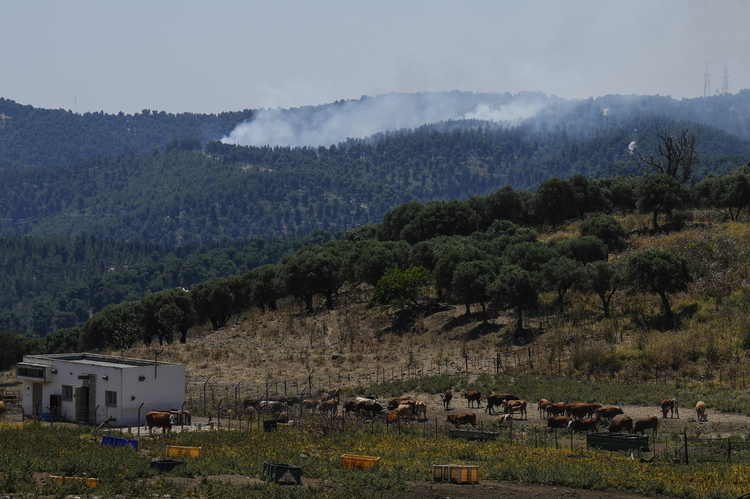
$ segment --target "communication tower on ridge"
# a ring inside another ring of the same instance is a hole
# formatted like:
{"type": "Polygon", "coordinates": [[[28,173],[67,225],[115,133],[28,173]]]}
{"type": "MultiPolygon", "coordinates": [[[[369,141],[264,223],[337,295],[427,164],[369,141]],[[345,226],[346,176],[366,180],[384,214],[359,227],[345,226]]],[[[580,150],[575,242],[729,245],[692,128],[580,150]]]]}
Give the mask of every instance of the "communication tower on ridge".
{"type": "Polygon", "coordinates": [[[710,86],[710,75],[708,72],[708,65],[707,61],[705,66],[704,81],[704,98],[705,98],[711,95],[710,86]]]}
{"type": "Polygon", "coordinates": [[[722,79],[722,94],[728,94],[729,92],[729,78],[728,73],[727,66],[725,63],[724,69],[724,73],[722,79]]]}

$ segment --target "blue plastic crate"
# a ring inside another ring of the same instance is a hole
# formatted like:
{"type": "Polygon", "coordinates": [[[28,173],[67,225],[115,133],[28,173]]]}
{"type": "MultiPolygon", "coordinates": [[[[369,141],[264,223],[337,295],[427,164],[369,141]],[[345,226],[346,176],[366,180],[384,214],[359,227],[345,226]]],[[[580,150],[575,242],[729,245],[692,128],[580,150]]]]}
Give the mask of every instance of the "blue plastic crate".
{"type": "Polygon", "coordinates": [[[135,440],[117,437],[108,436],[104,435],[102,438],[102,445],[107,445],[115,447],[124,447],[130,445],[136,450],[138,449],[138,440],[135,440]]]}

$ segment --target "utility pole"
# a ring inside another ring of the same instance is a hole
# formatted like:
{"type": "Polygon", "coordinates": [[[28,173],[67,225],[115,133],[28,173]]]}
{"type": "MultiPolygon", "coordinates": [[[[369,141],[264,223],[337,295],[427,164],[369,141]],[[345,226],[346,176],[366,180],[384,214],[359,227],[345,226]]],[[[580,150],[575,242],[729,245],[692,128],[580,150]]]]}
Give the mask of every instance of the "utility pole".
{"type": "Polygon", "coordinates": [[[708,72],[708,65],[707,61],[705,66],[704,81],[704,98],[705,98],[711,95],[710,84],[710,76],[708,72]]]}
{"type": "Polygon", "coordinates": [[[154,364],[155,371],[155,375],[154,377],[156,380],[157,376],[157,371],[158,359],[158,355],[162,353],[164,351],[161,349],[156,349],[155,352],[155,366],[154,364]]]}
{"type": "Polygon", "coordinates": [[[728,73],[727,66],[725,63],[724,69],[724,73],[722,79],[722,94],[728,94],[729,92],[729,81],[728,83],[729,78],[728,73]]]}

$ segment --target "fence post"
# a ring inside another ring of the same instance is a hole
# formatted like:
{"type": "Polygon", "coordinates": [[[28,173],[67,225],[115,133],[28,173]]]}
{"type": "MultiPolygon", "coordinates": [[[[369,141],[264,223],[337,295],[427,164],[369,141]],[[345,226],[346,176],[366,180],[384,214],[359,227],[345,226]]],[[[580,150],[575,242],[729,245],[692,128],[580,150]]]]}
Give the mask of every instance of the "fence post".
{"type": "Polygon", "coordinates": [[[728,445],[727,452],[727,462],[730,463],[731,461],[731,439],[728,438],[727,441],[728,445]]]}
{"type": "Polygon", "coordinates": [[[571,453],[573,450],[573,432],[572,428],[569,429],[570,435],[570,447],[571,453]]]}
{"type": "Polygon", "coordinates": [[[223,397],[219,402],[217,406],[217,429],[220,429],[221,427],[221,406],[223,401],[223,397]]]}
{"type": "Polygon", "coordinates": [[[688,451],[687,428],[684,428],[684,436],[685,456],[685,461],[686,465],[689,464],[688,451]]]}
{"type": "Polygon", "coordinates": [[[203,386],[203,413],[205,416],[206,412],[206,386],[208,382],[211,378],[209,377],[204,381],[203,386]]]}

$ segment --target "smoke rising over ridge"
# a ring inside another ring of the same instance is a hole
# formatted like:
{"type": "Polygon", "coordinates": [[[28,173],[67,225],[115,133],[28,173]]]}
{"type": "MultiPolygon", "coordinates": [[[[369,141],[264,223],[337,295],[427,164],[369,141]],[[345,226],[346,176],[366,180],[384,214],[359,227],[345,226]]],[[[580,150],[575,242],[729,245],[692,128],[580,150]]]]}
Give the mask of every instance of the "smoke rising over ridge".
{"type": "Polygon", "coordinates": [[[375,97],[363,97],[358,100],[340,101],[327,105],[289,109],[261,109],[252,120],[238,125],[222,142],[248,146],[328,146],[342,142],[350,138],[365,138],[381,132],[414,128],[424,125],[456,120],[479,120],[511,124],[534,116],[551,103],[554,99],[539,93],[511,94],[475,94],[456,91],[412,94],[388,94],[375,97]]]}

